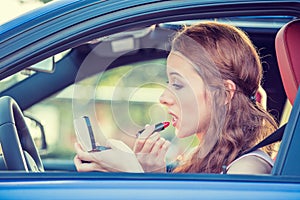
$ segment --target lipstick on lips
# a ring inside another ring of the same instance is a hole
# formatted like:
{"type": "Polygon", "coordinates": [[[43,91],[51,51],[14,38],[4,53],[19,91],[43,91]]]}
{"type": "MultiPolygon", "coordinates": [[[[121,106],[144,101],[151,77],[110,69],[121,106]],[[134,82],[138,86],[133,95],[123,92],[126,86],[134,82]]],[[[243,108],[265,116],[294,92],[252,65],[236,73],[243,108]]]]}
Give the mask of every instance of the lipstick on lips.
{"type": "MultiPolygon", "coordinates": [[[[150,134],[153,134],[155,132],[159,132],[163,130],[169,126],[170,124],[170,122],[162,122],[157,124],[156,123],[154,131],[150,134]]],[[[136,136],[137,137],[139,137],[145,129],[143,129],[139,131],[138,132],[136,136]]]]}

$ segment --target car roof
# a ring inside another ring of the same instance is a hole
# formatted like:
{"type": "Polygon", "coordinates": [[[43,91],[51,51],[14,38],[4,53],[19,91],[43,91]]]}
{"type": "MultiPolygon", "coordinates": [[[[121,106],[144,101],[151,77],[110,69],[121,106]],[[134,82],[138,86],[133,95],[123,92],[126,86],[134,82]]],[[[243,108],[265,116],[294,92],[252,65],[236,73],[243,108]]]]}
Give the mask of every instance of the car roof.
{"type": "MultiPolygon", "coordinates": [[[[116,26],[119,30],[138,25],[136,19],[153,14],[162,15],[159,19],[153,19],[153,23],[174,20],[172,16],[174,11],[182,13],[177,16],[178,20],[192,16],[206,17],[215,14],[216,16],[243,15],[259,15],[261,14],[274,15],[278,14],[283,15],[299,16],[300,11],[299,0],[288,1],[278,0],[258,1],[260,0],[233,0],[227,1],[217,0],[193,1],[195,0],[175,1],[143,0],[138,1],[116,0],[103,1],[89,0],[67,0],[65,1],[57,1],[23,15],[1,26],[0,35],[0,45],[6,48],[0,48],[0,80],[27,67],[60,51],[68,49],[92,38],[96,31],[107,35],[116,31],[116,26]],[[70,31],[62,33],[62,29],[71,28],[82,23],[86,24],[80,29],[81,34],[70,31]],[[28,55],[23,55],[17,52],[23,48],[29,48],[28,55]],[[55,41],[52,40],[55,34],[60,34],[60,38],[55,41]],[[50,49],[45,52],[41,53],[40,50],[45,49],[45,45],[50,49]],[[63,40],[68,40],[67,44],[61,45],[63,40]],[[127,23],[123,27],[119,23],[127,23]],[[127,11],[130,7],[130,12],[125,12],[127,11]],[[101,30],[104,26],[106,30],[101,30]],[[89,32],[92,28],[94,32],[89,32]],[[76,39],[72,37],[81,37],[76,39]]],[[[150,23],[147,19],[144,23],[150,23]]]]}
{"type": "MultiPolygon", "coordinates": [[[[109,0],[105,1],[91,0],[58,0],[60,1],[55,1],[48,3],[41,7],[28,12],[19,16],[12,20],[1,25],[0,30],[0,38],[2,38],[6,33],[23,26],[26,24],[30,25],[30,23],[36,24],[39,21],[43,21],[48,19],[49,15],[53,15],[56,16],[60,14],[63,15],[64,13],[72,11],[72,9],[81,7],[82,6],[86,6],[97,3],[104,3],[105,2],[111,4],[118,3],[118,6],[112,6],[112,8],[116,10],[128,7],[132,7],[140,5],[153,3],[158,2],[163,2],[160,0],[141,0],[137,1],[119,0],[109,0]]],[[[194,3],[201,4],[205,6],[210,5],[212,6],[221,5],[242,4],[247,5],[267,3],[277,4],[281,4],[286,2],[293,3],[300,3],[300,0],[294,0],[290,1],[282,0],[230,0],[225,1],[223,0],[203,0],[199,1],[189,0],[183,1],[176,1],[176,4],[188,5],[192,5],[194,3]]],[[[174,2],[174,0],[164,0],[164,2],[174,2]]]]}

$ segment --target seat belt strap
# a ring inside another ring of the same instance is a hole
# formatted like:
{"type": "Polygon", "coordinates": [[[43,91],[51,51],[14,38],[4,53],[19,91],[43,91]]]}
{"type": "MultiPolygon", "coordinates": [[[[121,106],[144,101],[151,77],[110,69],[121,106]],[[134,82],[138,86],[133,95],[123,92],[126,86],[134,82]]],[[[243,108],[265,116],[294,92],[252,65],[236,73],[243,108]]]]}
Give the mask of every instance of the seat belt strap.
{"type": "Polygon", "coordinates": [[[276,142],[281,141],[286,125],[285,123],[284,125],[279,128],[266,138],[256,145],[249,150],[243,153],[243,155],[251,152],[256,150],[260,148],[276,142]]]}

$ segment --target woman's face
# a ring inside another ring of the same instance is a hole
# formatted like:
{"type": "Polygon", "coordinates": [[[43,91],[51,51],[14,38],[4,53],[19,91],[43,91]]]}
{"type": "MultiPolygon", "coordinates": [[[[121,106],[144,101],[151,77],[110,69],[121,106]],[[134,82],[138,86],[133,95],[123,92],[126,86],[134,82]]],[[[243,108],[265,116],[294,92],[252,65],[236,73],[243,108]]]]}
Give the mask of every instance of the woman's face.
{"type": "Polygon", "coordinates": [[[172,124],[175,128],[175,134],[180,138],[190,136],[196,133],[199,136],[206,132],[209,126],[210,120],[210,114],[211,110],[209,93],[206,89],[203,81],[192,65],[185,57],[180,54],[175,53],[171,52],[168,57],[167,62],[167,74],[169,82],[168,87],[163,93],[160,98],[160,103],[164,105],[168,108],[168,112],[172,117],[172,124]]]}

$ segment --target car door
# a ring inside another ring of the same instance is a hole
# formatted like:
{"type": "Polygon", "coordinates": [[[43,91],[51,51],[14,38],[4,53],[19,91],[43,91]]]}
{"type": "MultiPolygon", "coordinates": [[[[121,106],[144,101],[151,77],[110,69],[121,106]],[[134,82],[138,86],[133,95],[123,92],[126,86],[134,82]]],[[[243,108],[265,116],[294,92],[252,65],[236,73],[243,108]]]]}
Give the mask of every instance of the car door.
{"type": "MultiPolygon", "coordinates": [[[[292,19],[300,16],[299,1],[288,2],[282,1],[229,1],[225,2],[219,1],[92,1],[62,1],[48,6],[31,15],[25,15],[26,19],[21,21],[17,20],[5,25],[1,32],[0,40],[1,46],[6,47],[0,49],[0,78],[2,79],[13,74],[42,60],[69,49],[71,50],[63,59],[59,61],[53,74],[38,73],[18,84],[1,91],[1,96],[8,95],[16,99],[22,110],[27,110],[65,88],[103,70],[98,68],[87,72],[78,77],[80,67],[91,50],[86,44],[96,39],[150,26],[154,24],[161,26],[160,32],[164,30],[165,26],[174,26],[173,22],[228,17],[278,15],[282,17],[288,15],[292,19]],[[30,89],[33,85],[34,89],[30,89]]],[[[222,199],[226,198],[235,199],[245,198],[249,199],[265,197],[272,198],[284,198],[295,199],[299,198],[299,166],[296,158],[299,123],[299,109],[293,109],[287,129],[280,149],[272,175],[255,176],[251,175],[192,174],[139,174],[117,173],[93,173],[62,172],[56,173],[51,171],[41,174],[10,172],[1,173],[0,193],[2,197],[36,198],[42,196],[46,198],[95,198],[115,199],[120,197],[124,199],[141,198],[173,198],[184,199],[198,196],[204,198],[222,199]]],[[[246,29],[252,36],[256,43],[262,47],[270,45],[271,52],[266,53],[274,55],[273,43],[268,40],[273,40],[279,27],[273,28],[252,28],[248,20],[246,29]]],[[[286,98],[279,75],[266,74],[268,79],[277,78],[275,82],[266,83],[267,92],[274,97],[278,96],[275,102],[272,102],[268,105],[282,112],[286,98]]],[[[112,69],[130,64],[157,59],[165,59],[168,53],[164,53],[165,47],[159,47],[160,51],[154,53],[153,57],[149,57],[148,52],[138,52],[132,56],[127,56],[135,60],[125,59],[110,65],[106,69],[112,69]]],[[[75,170],[71,162],[66,163],[58,161],[52,170],[75,170]]],[[[276,67],[276,59],[272,58],[268,62],[276,67]]]]}

